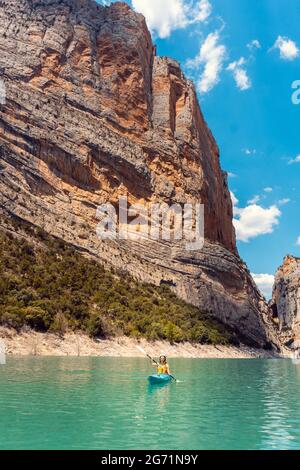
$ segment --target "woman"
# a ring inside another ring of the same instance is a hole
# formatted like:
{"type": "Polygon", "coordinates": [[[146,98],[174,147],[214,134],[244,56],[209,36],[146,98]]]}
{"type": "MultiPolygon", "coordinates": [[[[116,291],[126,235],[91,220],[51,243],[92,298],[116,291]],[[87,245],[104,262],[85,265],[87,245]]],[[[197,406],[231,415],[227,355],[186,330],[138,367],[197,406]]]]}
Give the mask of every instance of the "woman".
{"type": "Polygon", "coordinates": [[[164,374],[171,375],[170,372],[169,366],[167,362],[167,357],[163,355],[159,357],[159,363],[153,362],[153,364],[152,365],[157,367],[157,374],[160,375],[164,374]]]}

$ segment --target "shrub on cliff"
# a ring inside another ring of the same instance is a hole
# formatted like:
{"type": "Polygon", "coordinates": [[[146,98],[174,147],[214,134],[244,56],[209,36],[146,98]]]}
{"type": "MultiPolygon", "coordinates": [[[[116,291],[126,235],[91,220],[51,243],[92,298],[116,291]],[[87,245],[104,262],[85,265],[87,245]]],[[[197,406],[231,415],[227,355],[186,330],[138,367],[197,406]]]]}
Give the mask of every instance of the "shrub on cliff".
{"type": "Polygon", "coordinates": [[[19,330],[24,326],[27,325],[34,329],[41,331],[46,331],[50,328],[51,324],[51,317],[48,312],[38,307],[27,307],[23,308],[12,306],[0,306],[0,319],[2,324],[19,330]]]}
{"type": "Polygon", "coordinates": [[[176,342],[189,341],[214,344],[231,342],[231,335],[223,326],[207,317],[196,308],[178,299],[168,286],[158,287],[146,284],[140,284],[125,274],[121,276],[104,270],[102,266],[80,254],[67,244],[50,236],[40,229],[14,222],[14,229],[18,234],[17,238],[0,230],[0,323],[17,329],[27,326],[42,331],[51,331],[62,334],[68,329],[74,330],[79,329],[86,331],[92,337],[105,337],[122,334],[139,338],[145,337],[151,340],[160,339],[176,342]],[[32,242],[25,241],[24,234],[32,242]]]}

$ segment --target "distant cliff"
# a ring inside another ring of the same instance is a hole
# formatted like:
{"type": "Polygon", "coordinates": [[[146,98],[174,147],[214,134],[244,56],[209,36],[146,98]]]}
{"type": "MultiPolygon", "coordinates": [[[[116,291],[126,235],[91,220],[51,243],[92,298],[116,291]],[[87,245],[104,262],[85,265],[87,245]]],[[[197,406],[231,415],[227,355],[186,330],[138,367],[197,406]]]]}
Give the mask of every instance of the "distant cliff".
{"type": "Polygon", "coordinates": [[[300,335],[300,259],[289,255],[285,257],[282,265],[278,270],[276,274],[271,305],[274,318],[278,320],[278,324],[281,336],[281,342],[292,345],[296,341],[299,345],[300,335]]]}
{"type": "Polygon", "coordinates": [[[88,0],[5,0],[0,3],[0,72],[7,89],[6,105],[0,107],[0,204],[2,212],[19,217],[70,243],[104,264],[127,271],[138,280],[158,285],[166,282],[178,296],[228,325],[253,344],[266,347],[272,340],[266,304],[237,252],[232,217],[232,206],[225,173],[220,168],[218,147],[202,116],[193,84],[185,78],[178,63],[171,59],[158,57],[144,19],[123,3],[115,3],[106,8],[88,0]],[[144,241],[100,241],[96,235],[96,207],[105,201],[116,204],[120,195],[127,195],[129,203],[149,204],[153,202],[180,203],[202,202],[205,207],[205,245],[201,251],[188,251],[182,242],[144,241]]]}

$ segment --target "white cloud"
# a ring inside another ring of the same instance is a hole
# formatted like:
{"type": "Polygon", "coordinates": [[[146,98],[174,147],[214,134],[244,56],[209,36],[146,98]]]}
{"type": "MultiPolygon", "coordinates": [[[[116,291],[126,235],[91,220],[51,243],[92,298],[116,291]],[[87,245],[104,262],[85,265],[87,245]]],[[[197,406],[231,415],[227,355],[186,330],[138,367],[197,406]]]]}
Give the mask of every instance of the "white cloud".
{"type": "Polygon", "coordinates": [[[279,217],[281,216],[281,212],[278,207],[274,205],[268,208],[265,208],[256,204],[251,204],[243,208],[238,208],[238,200],[232,192],[233,210],[234,216],[233,223],[236,230],[237,240],[247,242],[251,239],[263,235],[273,233],[275,226],[279,224],[279,217]]]}
{"type": "Polygon", "coordinates": [[[211,15],[212,11],[212,7],[211,3],[207,0],[201,0],[191,11],[191,13],[195,13],[195,17],[194,20],[189,20],[192,22],[198,22],[198,21],[202,22],[206,21],[209,16],[211,15]]]}
{"type": "Polygon", "coordinates": [[[209,34],[201,46],[198,55],[193,59],[187,60],[187,67],[194,69],[200,72],[202,70],[200,77],[197,84],[200,92],[205,93],[209,92],[220,80],[220,74],[222,70],[226,54],[226,47],[219,43],[220,39],[220,35],[218,31],[209,34]]]}
{"type": "Polygon", "coordinates": [[[237,68],[234,72],[234,77],[238,88],[243,91],[250,89],[252,85],[251,81],[247,74],[246,70],[237,68]]]}
{"type": "Polygon", "coordinates": [[[299,236],[296,243],[299,247],[300,245],[300,236],[299,236]]]}
{"type": "Polygon", "coordinates": [[[285,205],[289,203],[290,202],[292,201],[288,198],[285,198],[280,200],[279,199],[278,204],[282,206],[283,205],[285,205]]]}
{"type": "Polygon", "coordinates": [[[274,233],[274,226],[279,225],[279,218],[281,214],[280,210],[276,206],[272,206],[268,208],[264,208],[255,204],[238,210],[238,219],[234,219],[234,225],[236,229],[237,234],[237,238],[239,241],[248,242],[251,238],[255,238],[261,235],[274,233]]]}
{"type": "Polygon", "coordinates": [[[229,178],[236,178],[237,176],[235,173],[229,172],[227,173],[229,178]]]}
{"type": "Polygon", "coordinates": [[[296,43],[292,40],[286,37],[278,36],[278,37],[273,47],[273,48],[278,49],[279,49],[280,53],[280,58],[284,60],[289,60],[291,61],[295,59],[300,56],[300,51],[296,43]]]}
{"type": "Polygon", "coordinates": [[[249,156],[252,155],[254,155],[258,152],[254,149],[252,149],[246,148],[242,150],[243,152],[244,153],[249,156]]]}
{"type": "MultiPolygon", "coordinates": [[[[262,195],[255,195],[252,199],[248,200],[248,204],[250,205],[254,205],[261,201],[261,200],[266,198],[266,195],[264,194],[262,195]]],[[[265,193],[269,194],[273,192],[273,188],[271,187],[266,187],[263,189],[264,193],[265,193]]]]}
{"type": "Polygon", "coordinates": [[[252,199],[248,200],[248,204],[257,204],[261,199],[262,198],[258,195],[255,195],[252,199]]]}
{"type": "Polygon", "coordinates": [[[236,208],[239,202],[234,193],[231,190],[230,194],[234,210],[236,208]]]}
{"type": "Polygon", "coordinates": [[[300,163],[300,155],[299,155],[293,159],[291,159],[289,160],[289,164],[300,163]]]}
{"type": "Polygon", "coordinates": [[[245,91],[251,88],[252,84],[250,79],[244,66],[245,66],[246,62],[243,56],[239,60],[231,63],[228,65],[227,70],[232,72],[235,81],[237,86],[240,90],[245,91]]]}
{"type": "Polygon", "coordinates": [[[260,290],[264,295],[267,299],[270,299],[272,295],[272,291],[274,283],[275,280],[274,275],[266,274],[257,274],[251,273],[253,278],[260,290]]]}
{"type": "Polygon", "coordinates": [[[261,44],[260,44],[259,40],[255,39],[253,40],[249,43],[247,45],[248,49],[252,50],[251,51],[255,49],[259,49],[261,48],[261,44]]]}
{"type": "Polygon", "coordinates": [[[211,15],[212,7],[209,0],[200,0],[187,2],[183,0],[132,0],[132,4],[134,9],[145,16],[149,29],[161,38],[168,38],[173,30],[185,28],[189,25],[200,22],[204,22],[211,15]]]}

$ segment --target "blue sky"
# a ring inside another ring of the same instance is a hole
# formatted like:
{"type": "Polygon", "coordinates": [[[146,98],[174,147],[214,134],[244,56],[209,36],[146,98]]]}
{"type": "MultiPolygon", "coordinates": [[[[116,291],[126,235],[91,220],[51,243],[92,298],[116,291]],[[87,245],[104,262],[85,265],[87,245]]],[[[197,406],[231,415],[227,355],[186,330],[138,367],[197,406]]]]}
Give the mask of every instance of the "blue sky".
{"type": "Polygon", "coordinates": [[[287,253],[300,257],[300,224],[299,220],[300,198],[299,190],[300,162],[300,105],[292,103],[292,84],[300,78],[300,0],[127,0],[134,8],[144,14],[158,49],[158,54],[170,56],[180,62],[187,76],[193,79],[197,87],[200,103],[206,119],[220,147],[222,168],[231,174],[229,182],[235,204],[235,223],[237,230],[239,252],[248,265],[264,293],[269,294],[273,275],[287,253]]]}

